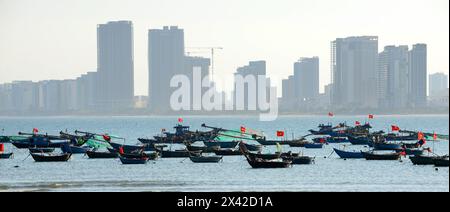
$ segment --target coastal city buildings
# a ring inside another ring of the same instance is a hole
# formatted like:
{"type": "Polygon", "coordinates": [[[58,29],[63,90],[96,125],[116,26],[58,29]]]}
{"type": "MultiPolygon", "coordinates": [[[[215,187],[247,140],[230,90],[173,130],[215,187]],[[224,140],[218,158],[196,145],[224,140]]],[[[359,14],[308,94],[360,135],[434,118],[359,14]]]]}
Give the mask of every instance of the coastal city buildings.
{"type": "MultiPolygon", "coordinates": [[[[160,114],[173,113],[170,102],[170,97],[175,88],[170,88],[170,80],[177,75],[182,75],[194,82],[194,71],[198,70],[201,79],[206,78],[207,85],[213,84],[210,75],[212,62],[210,58],[192,56],[185,50],[184,30],[175,26],[165,26],[161,29],[149,29],[148,34],[148,71],[149,77],[148,96],[134,96],[134,80],[133,25],[131,21],[114,21],[97,25],[97,68],[74,79],[58,80],[46,80],[37,82],[27,81],[16,81],[0,84],[0,114],[12,115],[31,114],[93,114],[104,113],[108,114],[142,112],[139,114],[160,114]]],[[[378,36],[355,36],[345,38],[338,38],[331,42],[331,83],[326,85],[322,94],[319,87],[320,76],[319,57],[302,57],[294,63],[291,75],[281,81],[281,96],[279,100],[280,111],[290,113],[322,113],[326,111],[345,111],[349,112],[365,110],[390,111],[411,111],[429,108],[448,108],[448,75],[440,73],[430,75],[427,82],[427,44],[416,44],[411,47],[406,45],[387,45],[379,52],[378,36]]],[[[258,110],[259,95],[258,82],[253,88],[245,82],[243,91],[237,92],[237,78],[262,76],[266,83],[266,96],[271,86],[270,73],[266,66],[266,60],[250,61],[247,65],[237,68],[234,76],[235,80],[233,90],[228,96],[225,91],[216,91],[222,94],[222,98],[230,100],[234,103],[233,108],[237,111],[240,102],[246,111],[258,110]],[[256,95],[248,95],[252,89],[256,90],[256,95]]],[[[199,91],[202,97],[208,89],[208,85],[199,91]]],[[[190,95],[195,95],[194,87],[191,86],[190,95]]],[[[194,103],[191,99],[191,108],[195,110],[194,103]]]]}

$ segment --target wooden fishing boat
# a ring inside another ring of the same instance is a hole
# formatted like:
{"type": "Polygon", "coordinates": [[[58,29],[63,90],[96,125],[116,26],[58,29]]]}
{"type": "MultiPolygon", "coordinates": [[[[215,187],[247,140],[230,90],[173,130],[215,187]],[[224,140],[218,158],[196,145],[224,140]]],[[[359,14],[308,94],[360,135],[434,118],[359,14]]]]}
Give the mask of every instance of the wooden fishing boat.
{"type": "Polygon", "coordinates": [[[186,158],[190,156],[190,152],[189,151],[185,149],[181,150],[168,150],[159,149],[155,150],[161,155],[161,158],[186,158]]]}
{"type": "Polygon", "coordinates": [[[147,157],[137,158],[128,158],[120,156],[121,157],[119,157],[122,164],[127,165],[140,165],[145,164],[147,163],[149,159],[147,157]]]}
{"type": "Polygon", "coordinates": [[[63,153],[81,154],[84,154],[92,148],[84,146],[80,147],[67,144],[62,146],[61,145],[61,149],[63,153]]]}
{"type": "Polygon", "coordinates": [[[29,148],[30,153],[50,153],[54,152],[55,148],[29,148]]]}
{"type": "Polygon", "coordinates": [[[305,147],[306,144],[309,143],[308,141],[304,140],[295,140],[293,141],[287,141],[287,144],[291,147],[305,147]]]}
{"type": "Polygon", "coordinates": [[[210,148],[214,147],[227,148],[234,148],[241,142],[237,141],[203,141],[204,145],[210,148]]]}
{"type": "Polygon", "coordinates": [[[13,153],[0,153],[0,159],[8,159],[12,157],[13,153]]]}
{"type": "Polygon", "coordinates": [[[240,150],[234,149],[217,149],[219,150],[215,150],[214,153],[219,156],[235,156],[242,155],[242,152],[240,150]]]}
{"type": "Polygon", "coordinates": [[[449,156],[440,156],[442,157],[438,157],[434,159],[433,158],[434,165],[437,167],[449,167],[449,156]]]}
{"type": "Polygon", "coordinates": [[[248,162],[252,168],[287,168],[291,167],[292,161],[283,160],[281,161],[263,160],[264,159],[253,158],[253,159],[246,155],[245,156],[248,162]]]}
{"type": "Polygon", "coordinates": [[[386,143],[382,142],[384,143],[373,143],[373,148],[376,150],[388,150],[399,151],[403,149],[401,145],[402,144],[392,143],[386,143]]]}
{"type": "Polygon", "coordinates": [[[289,152],[290,153],[282,153],[281,157],[282,157],[283,160],[291,161],[292,163],[292,165],[306,165],[314,163],[315,159],[315,157],[304,156],[297,153],[293,153],[289,152]]]}
{"type": "Polygon", "coordinates": [[[186,147],[188,151],[192,152],[196,152],[200,151],[204,153],[212,153],[216,150],[220,149],[220,147],[218,146],[209,147],[205,146],[196,146],[188,144],[187,143],[186,147]]]}
{"type": "Polygon", "coordinates": [[[439,156],[434,156],[418,155],[414,155],[409,157],[411,161],[414,165],[434,165],[434,159],[435,159],[439,156]]]}
{"type": "Polygon", "coordinates": [[[316,138],[311,139],[316,143],[321,143],[322,140],[325,143],[347,143],[349,142],[347,138],[345,137],[328,137],[322,138],[324,137],[320,137],[316,138]]]}
{"type": "Polygon", "coordinates": [[[266,140],[266,138],[259,138],[255,140],[260,144],[264,146],[276,146],[278,142],[279,145],[289,145],[289,142],[288,141],[272,140],[266,140]]]}
{"type": "Polygon", "coordinates": [[[20,141],[13,141],[12,143],[16,148],[21,149],[25,149],[37,147],[38,148],[59,148],[63,145],[70,143],[68,142],[38,142],[20,141]]]}
{"type": "Polygon", "coordinates": [[[106,152],[102,152],[90,150],[86,152],[86,153],[90,159],[108,159],[117,158],[119,156],[118,152],[109,152],[111,151],[106,152]]]}
{"type": "Polygon", "coordinates": [[[192,162],[197,163],[216,163],[220,162],[223,158],[222,156],[208,156],[196,155],[192,155],[189,157],[192,162]]]}
{"type": "Polygon", "coordinates": [[[409,133],[405,135],[400,135],[392,133],[385,135],[386,142],[387,141],[412,141],[417,140],[418,136],[417,133],[409,133]]]}
{"type": "Polygon", "coordinates": [[[407,156],[408,155],[423,155],[425,151],[424,149],[415,148],[409,149],[411,148],[406,148],[399,150],[394,150],[397,152],[405,152],[407,156]]]}
{"type": "Polygon", "coordinates": [[[340,158],[345,159],[360,159],[364,158],[364,156],[360,151],[358,152],[354,151],[352,152],[340,150],[336,148],[334,148],[334,151],[340,158]]]}
{"type": "Polygon", "coordinates": [[[369,138],[366,136],[347,136],[349,142],[353,145],[369,145],[371,142],[370,138],[369,138]]]}
{"type": "Polygon", "coordinates": [[[36,161],[34,162],[66,162],[71,158],[72,154],[70,153],[59,154],[43,153],[31,153],[32,158],[36,161]]]}
{"type": "MultiPolygon", "coordinates": [[[[147,151],[146,149],[146,145],[126,145],[113,142],[109,142],[109,144],[116,150],[120,150],[118,149],[122,147],[124,152],[127,153],[139,151],[147,151]]],[[[155,149],[151,150],[147,150],[150,151],[154,151],[155,149]]]]}
{"type": "Polygon", "coordinates": [[[128,158],[148,158],[148,160],[155,160],[159,157],[159,153],[157,152],[148,153],[144,152],[139,152],[141,153],[125,153],[121,154],[119,153],[121,157],[128,158]]]}
{"type": "Polygon", "coordinates": [[[321,143],[306,143],[304,146],[305,148],[310,149],[319,149],[323,148],[323,145],[325,144],[321,143]]]}
{"type": "Polygon", "coordinates": [[[245,147],[246,146],[249,151],[259,152],[262,151],[263,147],[262,145],[256,145],[244,143],[245,147]]]}
{"type": "Polygon", "coordinates": [[[281,153],[269,154],[255,153],[247,152],[246,155],[247,155],[251,158],[254,158],[266,160],[273,160],[281,158],[281,153]]]}
{"type": "Polygon", "coordinates": [[[362,152],[363,155],[366,160],[398,160],[400,159],[401,155],[400,153],[388,153],[378,154],[372,151],[370,152],[362,152]]]}

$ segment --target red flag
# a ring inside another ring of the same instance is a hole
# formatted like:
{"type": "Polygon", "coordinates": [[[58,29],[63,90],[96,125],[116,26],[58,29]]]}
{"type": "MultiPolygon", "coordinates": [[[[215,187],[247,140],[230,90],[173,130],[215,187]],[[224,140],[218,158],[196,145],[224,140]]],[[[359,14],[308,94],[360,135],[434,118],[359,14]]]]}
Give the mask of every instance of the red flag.
{"type": "Polygon", "coordinates": [[[418,140],[424,140],[424,134],[422,132],[418,132],[418,140]]]}
{"type": "Polygon", "coordinates": [[[241,126],[240,129],[241,133],[245,133],[246,132],[246,128],[243,126],[241,126]]]}
{"type": "Polygon", "coordinates": [[[181,123],[183,122],[183,118],[178,118],[178,122],[181,123]]]}
{"type": "Polygon", "coordinates": [[[330,113],[329,111],[328,116],[333,117],[334,115],[331,111],[330,113]]]}
{"type": "Polygon", "coordinates": [[[0,143],[0,152],[4,152],[4,144],[2,143],[0,143]]]}
{"type": "Polygon", "coordinates": [[[436,142],[437,138],[437,134],[435,132],[433,135],[433,138],[436,142]]]}
{"type": "Polygon", "coordinates": [[[120,155],[124,155],[125,153],[124,154],[124,149],[122,145],[119,149],[119,153],[120,155]]]}
{"type": "Polygon", "coordinates": [[[283,131],[277,131],[277,137],[284,137],[285,136],[285,132],[283,131]]]}
{"type": "Polygon", "coordinates": [[[393,132],[394,131],[400,131],[400,128],[398,126],[394,125],[391,126],[393,132]]]}
{"type": "Polygon", "coordinates": [[[356,121],[355,124],[356,126],[360,126],[362,124],[358,121],[356,121]]]}
{"type": "Polygon", "coordinates": [[[35,134],[39,132],[40,131],[36,128],[33,128],[33,134],[35,134]]]}
{"type": "Polygon", "coordinates": [[[374,115],[373,114],[369,114],[368,117],[370,119],[374,119],[374,115]]]}
{"type": "Polygon", "coordinates": [[[406,156],[407,155],[405,151],[403,151],[399,154],[402,156],[406,156]]]}
{"type": "Polygon", "coordinates": [[[103,135],[103,138],[104,140],[109,142],[110,140],[111,142],[111,137],[107,135],[103,135]]]}

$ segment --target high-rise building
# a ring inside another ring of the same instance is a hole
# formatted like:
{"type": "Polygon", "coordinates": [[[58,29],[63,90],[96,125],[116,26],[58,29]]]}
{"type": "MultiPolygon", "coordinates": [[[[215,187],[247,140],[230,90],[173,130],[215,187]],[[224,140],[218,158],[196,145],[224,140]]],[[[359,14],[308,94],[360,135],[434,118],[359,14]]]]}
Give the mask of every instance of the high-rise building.
{"type": "Polygon", "coordinates": [[[109,109],[122,109],[131,107],[133,105],[134,93],[134,67],[133,44],[133,26],[131,21],[116,21],[98,25],[97,30],[97,57],[98,61],[97,86],[98,84],[96,98],[98,105],[102,110],[109,109]]]}
{"type": "Polygon", "coordinates": [[[413,107],[425,107],[427,104],[427,44],[415,44],[412,49],[409,53],[409,100],[410,100],[409,104],[413,107]]]}
{"type": "Polygon", "coordinates": [[[204,94],[208,91],[210,85],[211,87],[209,76],[210,65],[211,65],[210,59],[201,57],[196,57],[186,56],[184,60],[185,62],[185,70],[186,74],[190,80],[191,84],[191,108],[194,110],[201,110],[201,102],[197,102],[197,104],[194,103],[194,101],[201,101],[204,94]],[[195,81],[198,79],[194,79],[194,75],[193,74],[195,70],[201,71],[200,72],[200,77],[199,81],[195,81]],[[208,87],[203,87],[202,85],[204,78],[207,82],[208,87]],[[200,89],[200,93],[199,93],[194,90],[196,89],[200,89]],[[194,83],[201,83],[198,85],[194,85],[194,83]],[[193,95],[198,95],[200,94],[200,96],[193,97],[195,96],[193,95]],[[196,86],[201,86],[201,89],[200,87],[196,86]],[[196,107],[193,106],[196,105],[196,107]]]}
{"type": "Polygon", "coordinates": [[[339,38],[331,42],[331,50],[332,58],[331,62],[333,90],[332,93],[332,105],[338,107],[349,107],[353,108],[357,107],[362,108],[372,108],[377,107],[377,97],[378,43],[378,37],[374,36],[363,36],[361,37],[357,37],[339,38]]]}
{"type": "Polygon", "coordinates": [[[430,74],[429,77],[429,96],[436,96],[448,89],[448,75],[447,75],[443,73],[436,73],[434,74],[430,74]]]}
{"type": "MultiPolygon", "coordinates": [[[[259,110],[258,104],[259,100],[259,95],[262,95],[261,91],[257,88],[260,86],[258,79],[260,76],[264,77],[266,85],[266,90],[265,88],[266,96],[266,100],[269,95],[270,85],[270,80],[266,76],[266,61],[250,61],[248,65],[241,67],[237,68],[235,75],[234,95],[234,102],[235,106],[243,104],[245,110],[252,110],[254,109],[259,110]],[[238,90],[237,82],[236,77],[243,77],[244,79],[248,77],[255,79],[254,88],[251,88],[249,83],[246,82],[244,85],[243,90],[238,90]],[[240,91],[243,92],[243,96],[238,95],[240,91]],[[255,93],[249,93],[254,89],[255,93]],[[256,106],[256,108],[252,108],[252,106],[256,106]],[[255,104],[249,104],[253,102],[255,104]]],[[[237,110],[241,108],[236,107],[237,110]]]]}
{"type": "Polygon", "coordinates": [[[319,93],[319,57],[313,57],[311,58],[301,58],[298,62],[294,63],[294,77],[297,95],[296,97],[300,102],[304,102],[309,101],[318,97],[319,93]]]}
{"type": "Polygon", "coordinates": [[[86,111],[95,109],[95,102],[96,100],[95,91],[97,83],[96,82],[96,72],[88,72],[88,73],[81,76],[77,78],[77,99],[79,110],[86,111]]]}
{"type": "Polygon", "coordinates": [[[408,101],[408,85],[409,81],[408,68],[409,68],[408,53],[409,49],[408,46],[385,46],[384,51],[379,54],[379,72],[378,89],[377,87],[379,103],[380,107],[387,108],[406,108],[408,101]]]}
{"type": "Polygon", "coordinates": [[[155,29],[149,30],[148,37],[148,53],[149,75],[149,107],[154,112],[168,112],[171,110],[170,103],[170,97],[175,88],[170,88],[170,81],[174,75],[180,74],[184,74],[185,69],[185,65],[184,61],[185,57],[184,52],[185,48],[184,43],[184,31],[175,26],[170,27],[166,26],[161,29],[155,29]]]}

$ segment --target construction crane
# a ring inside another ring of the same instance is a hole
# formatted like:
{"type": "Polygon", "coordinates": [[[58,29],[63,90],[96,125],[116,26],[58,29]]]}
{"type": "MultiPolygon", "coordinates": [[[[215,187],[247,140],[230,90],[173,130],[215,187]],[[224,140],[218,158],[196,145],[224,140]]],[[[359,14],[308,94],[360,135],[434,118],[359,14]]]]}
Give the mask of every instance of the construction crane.
{"type": "MultiPolygon", "coordinates": [[[[187,47],[187,49],[205,49],[210,50],[211,56],[211,78],[214,83],[214,58],[215,50],[221,50],[224,48],[222,47],[187,47]]],[[[188,52],[188,56],[190,53],[194,53],[195,52],[189,51],[188,52]]]]}

